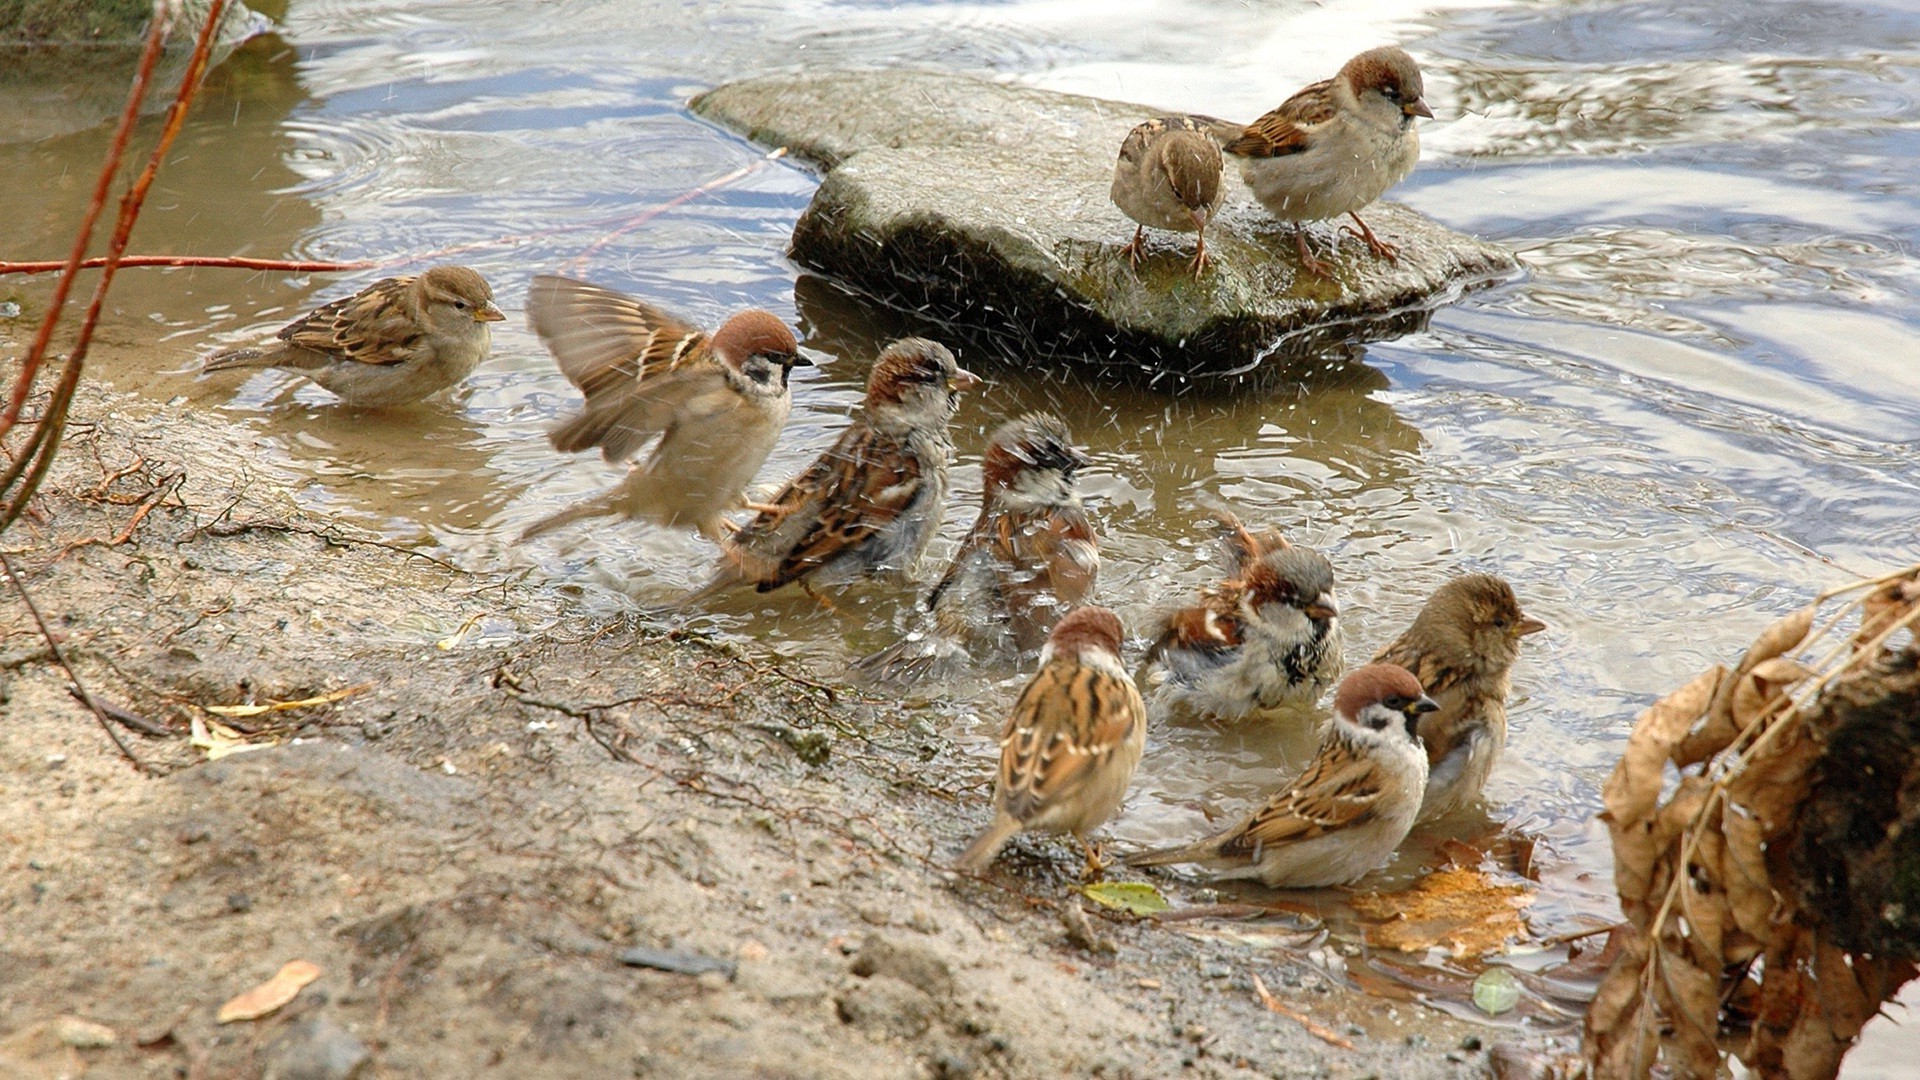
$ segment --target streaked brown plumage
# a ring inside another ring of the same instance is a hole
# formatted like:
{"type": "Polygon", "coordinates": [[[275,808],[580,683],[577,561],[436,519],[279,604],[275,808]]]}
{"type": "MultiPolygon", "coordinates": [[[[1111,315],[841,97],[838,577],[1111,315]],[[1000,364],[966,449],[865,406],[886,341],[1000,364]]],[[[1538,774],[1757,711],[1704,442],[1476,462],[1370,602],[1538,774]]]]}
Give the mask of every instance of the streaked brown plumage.
{"type": "Polygon", "coordinates": [[[1144,256],[1145,227],[1198,234],[1191,269],[1197,278],[1209,263],[1204,230],[1224,197],[1223,158],[1204,123],[1192,117],[1176,115],[1157,118],[1137,125],[1121,144],[1110,192],[1113,202],[1137,224],[1136,233],[1124,251],[1135,268],[1144,256]]]}

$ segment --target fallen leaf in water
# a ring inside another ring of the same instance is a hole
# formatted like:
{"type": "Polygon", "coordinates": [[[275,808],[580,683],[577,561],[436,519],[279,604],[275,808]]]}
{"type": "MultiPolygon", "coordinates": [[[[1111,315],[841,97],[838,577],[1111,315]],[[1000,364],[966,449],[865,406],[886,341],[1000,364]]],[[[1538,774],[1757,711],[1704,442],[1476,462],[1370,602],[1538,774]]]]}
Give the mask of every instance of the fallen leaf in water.
{"type": "Polygon", "coordinates": [[[292,1001],[304,987],[319,977],[323,969],[312,963],[304,960],[295,960],[287,963],[270,979],[231,999],[221,1006],[215,1019],[222,1024],[244,1020],[251,1020],[270,1014],[292,1001]]]}
{"type": "Polygon", "coordinates": [[[1349,903],[1368,923],[1365,940],[1375,947],[1414,952],[1444,944],[1456,958],[1501,950],[1509,940],[1526,938],[1526,926],[1519,912],[1534,901],[1535,893],[1522,882],[1497,882],[1477,868],[1449,867],[1432,873],[1402,893],[1357,895],[1349,903]]]}
{"type": "Polygon", "coordinates": [[[1138,916],[1151,915],[1166,911],[1170,908],[1170,904],[1156,888],[1150,884],[1130,882],[1100,882],[1084,887],[1081,892],[1089,898],[1107,908],[1125,911],[1138,916]]]}
{"type": "Polygon", "coordinates": [[[1472,998],[1474,1005],[1489,1016],[1497,1016],[1512,1010],[1520,1002],[1521,986],[1514,974],[1506,968],[1492,967],[1481,973],[1472,983],[1472,998]]]}
{"type": "Polygon", "coordinates": [[[364,683],[314,697],[290,701],[270,701],[265,703],[225,706],[203,706],[204,711],[217,715],[235,718],[246,718],[273,712],[333,704],[372,688],[374,683],[364,683]]]}

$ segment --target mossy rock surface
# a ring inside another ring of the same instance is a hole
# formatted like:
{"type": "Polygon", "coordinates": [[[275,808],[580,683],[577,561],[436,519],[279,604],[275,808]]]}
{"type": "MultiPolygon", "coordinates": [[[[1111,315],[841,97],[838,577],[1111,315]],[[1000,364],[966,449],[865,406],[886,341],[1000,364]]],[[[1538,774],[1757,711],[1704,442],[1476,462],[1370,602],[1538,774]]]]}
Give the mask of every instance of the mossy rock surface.
{"type": "Polygon", "coordinates": [[[1207,236],[1215,264],[1197,281],[1187,269],[1193,237],[1156,234],[1137,273],[1121,252],[1135,226],[1107,198],[1114,158],[1128,129],[1163,110],[955,75],[918,72],[836,72],[765,77],[724,85],[695,99],[693,111],[767,146],[782,146],[826,170],[821,187],[795,228],[790,254],[796,261],[894,306],[996,338],[1023,358],[1050,366],[1099,367],[1150,382],[1270,367],[1282,375],[1313,366],[1335,345],[1389,338],[1422,327],[1433,308],[1472,288],[1510,277],[1519,267],[1510,251],[1452,231],[1403,206],[1381,202],[1365,213],[1376,232],[1401,248],[1396,264],[1374,258],[1358,240],[1325,223],[1312,227],[1316,250],[1336,268],[1332,280],[1304,273],[1290,228],[1265,214],[1234,174],[1227,203],[1207,236]]]}

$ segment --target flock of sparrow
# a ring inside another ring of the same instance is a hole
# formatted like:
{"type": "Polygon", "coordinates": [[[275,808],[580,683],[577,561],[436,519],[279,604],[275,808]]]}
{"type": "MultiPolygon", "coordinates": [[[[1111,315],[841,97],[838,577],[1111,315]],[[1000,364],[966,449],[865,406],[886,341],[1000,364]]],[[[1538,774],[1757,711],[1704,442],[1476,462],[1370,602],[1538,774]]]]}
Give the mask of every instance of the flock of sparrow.
{"type": "MultiPolygon", "coordinates": [[[[1333,567],[1322,554],[1227,518],[1224,578],[1158,621],[1143,669],[1152,705],[1122,661],[1123,624],[1111,610],[1091,604],[1100,562],[1096,533],[1074,487],[1086,459],[1059,418],[1038,412],[1002,423],[983,452],[983,508],[925,603],[929,626],[855,665],[862,678],[896,684],[944,678],[973,663],[1039,661],[1004,727],[991,823],[958,863],[978,870],[1021,830],[1070,833],[1080,840],[1117,813],[1144,750],[1147,723],[1262,724],[1307,715],[1343,667],[1333,567]]],[[[907,585],[944,516],[957,394],[980,383],[941,343],[912,337],[888,344],[871,370],[862,407],[832,447],[763,503],[746,494],[789,416],[791,368],[807,364],[789,327],[768,311],[741,311],[710,334],[639,299],[561,276],[535,277],[525,305],[529,323],[585,403],[549,436],[563,453],[597,449],[612,463],[652,449],[612,491],[532,525],[522,540],[592,517],[613,516],[696,530],[723,548],[712,579],[682,604],[735,588],[828,587],[872,579],[907,585]],[[726,517],[741,508],[755,515],[743,525],[726,517]]],[[[1301,774],[1233,827],[1189,845],[1133,855],[1132,865],[1191,864],[1285,888],[1345,884],[1382,865],[1415,826],[1473,802],[1505,744],[1509,673],[1523,636],[1541,630],[1500,578],[1474,573],[1442,585],[1403,635],[1339,682],[1317,754],[1301,774]]],[[[1138,260],[1146,226],[1197,233],[1194,273],[1207,267],[1204,228],[1221,201],[1223,153],[1239,158],[1248,187],[1274,216],[1294,223],[1303,267],[1324,274],[1298,223],[1351,215],[1375,256],[1395,256],[1356,214],[1411,171],[1419,153],[1414,117],[1430,117],[1417,64],[1399,48],[1371,49],[1246,127],[1198,116],[1163,117],[1135,127],[1120,149],[1111,198],[1141,226],[1125,251],[1138,260]]],[[[486,356],[499,311],[486,280],[466,266],[439,266],[415,277],[386,279],[286,326],[272,345],[215,353],[205,370],[274,366],[304,374],[352,405],[379,407],[413,402],[458,383],[486,356]]]]}

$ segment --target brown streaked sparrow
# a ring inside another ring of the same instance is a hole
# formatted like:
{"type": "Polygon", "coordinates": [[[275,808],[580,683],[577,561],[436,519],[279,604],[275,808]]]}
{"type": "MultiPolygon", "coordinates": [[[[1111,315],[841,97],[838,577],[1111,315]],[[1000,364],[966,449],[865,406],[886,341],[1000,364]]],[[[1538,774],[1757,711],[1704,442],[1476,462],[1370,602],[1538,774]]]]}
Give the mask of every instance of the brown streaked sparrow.
{"type": "Polygon", "coordinates": [[[1411,831],[1427,778],[1427,759],[1415,732],[1420,717],[1438,707],[1409,672],[1393,664],[1370,664],[1343,678],[1334,700],[1334,716],[1317,753],[1299,777],[1234,826],[1194,844],[1136,854],[1125,861],[1134,867],[1192,863],[1203,865],[1221,879],[1258,879],[1270,887],[1307,888],[1349,883],[1382,865],[1411,831]]]}
{"type": "Polygon", "coordinates": [[[691,601],[736,584],[749,584],[766,593],[794,581],[811,594],[815,585],[843,585],[868,577],[907,581],[943,517],[947,477],[952,451],[947,426],[958,405],[957,392],[977,386],[982,380],[958,366],[947,347],[921,337],[896,340],[881,353],[870,375],[862,410],[836,442],[803,473],[786,484],[757,515],[724,543],[722,564],[711,581],[686,599],[691,601]]]}
{"type": "Polygon", "coordinates": [[[1546,623],[1524,614],[1509,583],[1491,574],[1469,574],[1449,581],[1438,588],[1406,631],[1374,657],[1374,662],[1399,665],[1415,675],[1440,707],[1420,720],[1419,731],[1430,763],[1420,821],[1430,821],[1466,806],[1477,798],[1506,743],[1506,700],[1521,638],[1546,629],[1546,623]]]}
{"type": "Polygon", "coordinates": [[[1124,250],[1135,269],[1145,254],[1145,227],[1197,233],[1196,250],[1190,266],[1197,279],[1209,262],[1204,239],[1205,227],[1224,198],[1223,158],[1206,125],[1192,117],[1175,115],[1153,119],[1137,125],[1121,144],[1111,189],[1111,200],[1137,224],[1135,236],[1124,250]]]}
{"type": "Polygon", "coordinates": [[[1319,276],[1330,276],[1330,267],[1309,252],[1301,223],[1350,215],[1373,255],[1393,261],[1398,248],[1379,239],[1357,214],[1413,171],[1420,153],[1415,118],[1434,116],[1423,98],[1423,80],[1417,63],[1403,50],[1388,45],[1363,52],[1349,60],[1334,78],[1311,84],[1251,124],[1243,126],[1204,118],[1229,155],[1239,160],[1244,178],[1259,202],[1278,219],[1294,222],[1296,241],[1303,267],[1319,276]]]}
{"type": "Polygon", "coordinates": [[[251,368],[278,368],[304,375],[351,406],[377,408],[412,404],[462,381],[488,356],[491,340],[489,323],[504,320],[485,278],[466,266],[450,265],[433,267],[420,275],[382,279],[353,295],[325,305],[281,329],[272,345],[229,349],[212,354],[204,363],[203,372],[251,368]]]}
{"type": "Polygon", "coordinates": [[[1090,598],[1099,566],[1097,538],[1074,487],[1074,474],[1088,463],[1063,422],[1051,414],[1033,413],[1003,423],[992,435],[982,462],[982,510],[946,571],[925,599],[934,621],[932,632],[914,635],[857,663],[856,668],[875,681],[902,682],[943,678],[963,662],[1029,655],[1041,647],[1059,616],[1090,598]]]}
{"type": "Polygon", "coordinates": [[[1169,710],[1203,719],[1232,722],[1283,709],[1311,706],[1338,676],[1343,666],[1332,566],[1325,557],[1311,549],[1290,545],[1273,529],[1254,534],[1229,519],[1229,575],[1224,582],[1204,589],[1197,603],[1166,615],[1145,662],[1160,667],[1149,678],[1156,710],[1169,710]]]}
{"type": "Polygon", "coordinates": [[[956,861],[961,869],[978,870],[990,864],[1006,841],[1020,831],[1070,832],[1086,849],[1089,875],[1101,868],[1097,854],[1085,835],[1112,817],[1119,807],[1144,750],[1146,708],[1121,659],[1122,623],[1109,608],[1080,607],[1060,618],[1041,653],[1040,667],[1015,704],[1002,731],[992,822],[956,861]]]}
{"type": "Polygon", "coordinates": [[[654,440],[654,450],[611,491],[535,523],[520,536],[523,541],[585,518],[614,515],[670,526],[690,526],[717,542],[729,533],[724,513],[744,506],[744,491],[774,446],[791,408],[788,378],[792,367],[809,365],[789,328],[770,312],[752,309],[735,314],[710,335],[643,301],[587,283],[556,276],[537,276],[531,284],[527,308],[529,321],[566,376],[586,396],[583,411],[551,430],[550,442],[563,453],[598,447],[608,462],[624,460],[654,440]]]}

